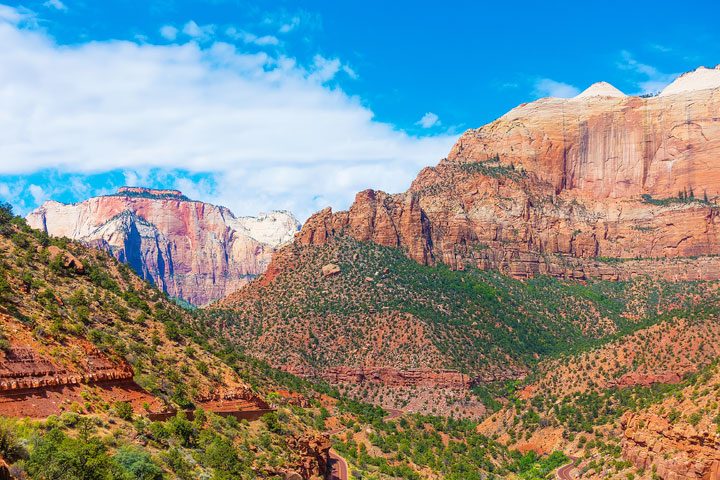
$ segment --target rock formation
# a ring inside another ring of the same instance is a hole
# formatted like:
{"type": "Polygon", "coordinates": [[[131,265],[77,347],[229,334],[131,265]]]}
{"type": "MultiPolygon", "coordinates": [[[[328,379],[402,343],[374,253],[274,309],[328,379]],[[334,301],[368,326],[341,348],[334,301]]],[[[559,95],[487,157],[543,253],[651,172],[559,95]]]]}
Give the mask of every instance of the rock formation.
{"type": "Polygon", "coordinates": [[[297,238],[302,244],[322,244],[335,235],[345,233],[357,239],[405,249],[410,257],[423,264],[445,263],[459,269],[470,263],[484,269],[493,268],[517,277],[541,274],[572,278],[599,277],[617,280],[652,271],[667,279],[708,279],[720,276],[720,209],[717,204],[720,192],[720,69],[700,69],[681,77],[658,96],[646,98],[627,96],[607,83],[596,84],[573,99],[544,98],[518,107],[490,124],[464,133],[446,158],[435,167],[423,169],[407,192],[393,195],[371,190],[360,192],[348,211],[334,213],[328,208],[310,218],[297,238]]]}
{"type": "Polygon", "coordinates": [[[716,370],[714,375],[700,380],[698,384],[687,387],[678,395],[669,398],[662,403],[638,412],[627,412],[622,419],[623,437],[622,441],[623,456],[634,464],[637,468],[655,472],[659,478],[674,480],[714,480],[720,478],[720,436],[718,430],[716,413],[720,376],[716,370]]]}
{"type": "Polygon", "coordinates": [[[333,384],[348,383],[352,384],[377,383],[389,386],[451,388],[463,390],[470,388],[472,382],[469,376],[452,370],[431,370],[427,369],[407,370],[401,370],[390,367],[332,367],[320,370],[304,368],[287,368],[289,372],[302,377],[318,378],[333,384]]]}
{"type": "Polygon", "coordinates": [[[299,474],[300,478],[307,479],[318,479],[327,477],[330,442],[327,438],[320,436],[307,434],[302,436],[292,437],[288,440],[288,447],[299,456],[297,465],[291,466],[290,472],[299,474]]]}
{"type": "Polygon", "coordinates": [[[27,220],[32,227],[42,229],[51,235],[68,237],[109,251],[119,260],[128,264],[141,276],[156,285],[171,296],[183,299],[195,305],[203,305],[227,295],[265,270],[276,247],[291,240],[300,225],[288,212],[273,212],[255,217],[236,217],[226,208],[191,200],[174,190],[155,190],[133,187],[123,187],[115,194],[92,198],[77,204],[68,205],[50,201],[28,215],[27,220]]]}
{"type": "Polygon", "coordinates": [[[125,361],[113,362],[95,348],[88,344],[81,344],[81,356],[79,361],[84,363],[82,370],[70,371],[65,368],[57,366],[51,360],[40,355],[35,349],[25,346],[21,346],[9,348],[0,356],[0,392],[4,392],[23,389],[68,385],[74,385],[113,381],[133,380],[133,368],[125,361]]]}

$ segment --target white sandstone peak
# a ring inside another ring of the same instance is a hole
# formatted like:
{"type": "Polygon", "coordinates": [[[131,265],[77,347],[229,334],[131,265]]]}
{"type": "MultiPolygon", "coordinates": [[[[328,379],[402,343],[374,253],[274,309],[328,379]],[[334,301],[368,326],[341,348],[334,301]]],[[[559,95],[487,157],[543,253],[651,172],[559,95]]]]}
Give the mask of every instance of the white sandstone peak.
{"type": "Polygon", "coordinates": [[[720,88],[720,66],[713,68],[700,67],[693,71],[682,74],[671,83],[661,92],[659,96],[665,96],[701,90],[720,88]]]}
{"type": "Polygon", "coordinates": [[[621,91],[612,85],[606,82],[598,82],[593,84],[581,93],[574,98],[580,99],[580,98],[603,97],[625,97],[626,95],[621,91]]]}
{"type": "Polygon", "coordinates": [[[238,229],[242,229],[249,236],[260,242],[275,246],[280,246],[293,240],[295,234],[300,228],[300,224],[297,220],[290,212],[284,211],[272,211],[267,213],[261,213],[256,217],[240,217],[235,219],[235,225],[238,229]]]}

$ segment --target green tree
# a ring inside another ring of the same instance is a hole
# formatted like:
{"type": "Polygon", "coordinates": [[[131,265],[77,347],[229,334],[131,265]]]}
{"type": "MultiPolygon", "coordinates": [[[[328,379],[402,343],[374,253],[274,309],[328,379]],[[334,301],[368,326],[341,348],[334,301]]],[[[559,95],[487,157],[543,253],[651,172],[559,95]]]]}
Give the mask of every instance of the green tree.
{"type": "Polygon", "coordinates": [[[86,440],[68,437],[60,429],[52,429],[51,431],[36,440],[35,446],[31,449],[29,457],[25,464],[27,471],[33,479],[42,480],[118,480],[128,478],[119,469],[108,454],[105,445],[97,438],[91,437],[86,440]]]}
{"type": "Polygon", "coordinates": [[[143,480],[160,480],[164,478],[162,469],[154,463],[149,453],[139,448],[131,446],[124,446],[119,449],[114,458],[117,463],[124,472],[128,474],[132,479],[143,480]]]}
{"type": "Polygon", "coordinates": [[[132,419],[133,411],[132,406],[129,402],[119,401],[114,403],[114,408],[115,414],[120,418],[128,421],[132,419]]]}

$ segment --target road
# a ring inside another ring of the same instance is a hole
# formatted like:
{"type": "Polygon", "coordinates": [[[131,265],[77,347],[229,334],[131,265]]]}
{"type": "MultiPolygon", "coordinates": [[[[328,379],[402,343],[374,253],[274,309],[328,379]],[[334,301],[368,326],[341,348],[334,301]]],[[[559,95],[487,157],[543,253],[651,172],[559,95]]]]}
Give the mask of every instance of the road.
{"type": "Polygon", "coordinates": [[[560,480],[572,480],[570,473],[574,468],[574,464],[577,459],[578,458],[570,457],[570,462],[565,465],[560,467],[557,471],[557,478],[560,480]]]}
{"type": "MultiPolygon", "coordinates": [[[[335,451],[332,448],[329,452],[329,470],[327,480],[348,480],[348,466],[346,460],[335,451]]],[[[400,417],[403,413],[402,411],[393,409],[385,409],[389,412],[385,419],[386,421],[400,417]]],[[[343,427],[325,433],[329,436],[339,434],[347,429],[343,427]]]]}
{"type": "Polygon", "coordinates": [[[332,449],[329,452],[330,459],[329,464],[330,470],[327,479],[330,480],[348,480],[348,467],[347,463],[344,458],[340,456],[337,452],[332,449]]]}
{"type": "Polygon", "coordinates": [[[386,421],[398,418],[403,415],[404,412],[400,410],[392,409],[385,409],[388,413],[384,420],[386,421]]]}

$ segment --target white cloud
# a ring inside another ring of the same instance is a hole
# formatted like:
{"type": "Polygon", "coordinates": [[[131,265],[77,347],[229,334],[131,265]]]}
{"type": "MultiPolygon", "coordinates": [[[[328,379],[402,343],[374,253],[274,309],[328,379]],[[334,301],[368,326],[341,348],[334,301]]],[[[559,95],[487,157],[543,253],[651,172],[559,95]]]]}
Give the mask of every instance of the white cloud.
{"type": "Polygon", "coordinates": [[[40,204],[44,202],[48,197],[48,195],[43,188],[32,183],[29,187],[29,191],[33,199],[36,204],[40,204]]]}
{"type": "MultiPolygon", "coordinates": [[[[108,41],[59,46],[44,31],[23,28],[8,20],[0,22],[0,96],[0,177],[50,170],[81,176],[114,170],[128,172],[128,180],[144,181],[143,173],[151,170],[188,172],[187,176],[206,172],[213,189],[198,188],[210,197],[200,199],[222,203],[242,215],[275,208],[287,208],[304,217],[329,203],[335,208],[346,208],[358,190],[371,187],[392,191],[404,191],[422,166],[434,164],[445,155],[456,138],[448,135],[415,137],[373,119],[373,112],[337,87],[321,83],[344,69],[341,61],[317,56],[309,67],[281,54],[247,53],[225,42],[155,45],[121,41],[108,41]]],[[[0,15],[14,17],[14,10],[0,9],[0,15]]],[[[177,183],[177,176],[160,179],[177,183]]],[[[46,192],[52,185],[42,184],[46,192]]]]}
{"type": "Polygon", "coordinates": [[[579,94],[580,90],[576,87],[572,85],[547,78],[543,78],[536,81],[534,87],[534,94],[538,97],[546,97],[569,98],[573,97],[579,94]]]}
{"type": "Polygon", "coordinates": [[[250,44],[254,44],[260,46],[274,46],[280,43],[277,37],[270,35],[258,36],[252,33],[245,31],[236,29],[235,27],[230,27],[226,29],[226,34],[231,38],[242,41],[243,43],[250,44]]]}
{"type": "Polygon", "coordinates": [[[10,180],[6,182],[0,182],[0,203],[11,203],[13,206],[16,214],[22,214],[27,213],[29,209],[22,194],[26,191],[26,182],[21,179],[19,180],[10,180]]]}
{"type": "Polygon", "coordinates": [[[18,25],[28,21],[34,25],[33,18],[34,20],[34,13],[22,7],[14,8],[6,5],[0,4],[0,22],[6,22],[12,25],[18,25]]]}
{"type": "Polygon", "coordinates": [[[299,30],[314,30],[322,28],[322,20],[319,14],[315,14],[304,10],[300,10],[293,12],[289,12],[283,9],[282,10],[267,14],[263,20],[263,23],[276,29],[279,34],[287,34],[299,30]]]}
{"type": "Polygon", "coordinates": [[[195,39],[206,41],[211,39],[215,31],[216,26],[212,24],[204,25],[199,25],[194,21],[190,20],[183,27],[182,32],[187,35],[195,39]]]}
{"type": "Polygon", "coordinates": [[[160,32],[161,36],[167,40],[172,41],[176,40],[179,30],[175,27],[171,25],[166,25],[160,28],[160,32]]]}
{"type": "Polygon", "coordinates": [[[435,126],[439,126],[441,123],[438,115],[432,112],[426,112],[416,124],[426,129],[435,126]]]}
{"type": "Polygon", "coordinates": [[[287,21],[287,22],[282,24],[278,29],[279,33],[288,33],[297,28],[301,24],[301,20],[299,16],[294,16],[287,21]]]}
{"type": "Polygon", "coordinates": [[[60,0],[48,0],[42,4],[44,6],[49,8],[53,8],[57,10],[63,11],[67,11],[68,9],[66,5],[60,0]]]}
{"type": "Polygon", "coordinates": [[[314,70],[309,77],[311,79],[323,83],[333,79],[342,68],[342,64],[340,60],[336,58],[330,59],[324,57],[318,54],[313,57],[313,68],[314,70]]]}
{"type": "Polygon", "coordinates": [[[619,69],[631,71],[643,79],[635,82],[640,91],[638,93],[642,94],[657,93],[661,91],[677,77],[680,73],[665,73],[653,66],[639,62],[634,57],[630,52],[625,50],[621,52],[621,60],[618,64],[619,69]]]}

